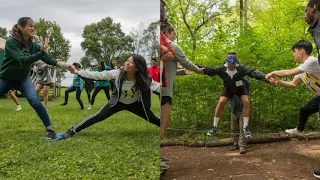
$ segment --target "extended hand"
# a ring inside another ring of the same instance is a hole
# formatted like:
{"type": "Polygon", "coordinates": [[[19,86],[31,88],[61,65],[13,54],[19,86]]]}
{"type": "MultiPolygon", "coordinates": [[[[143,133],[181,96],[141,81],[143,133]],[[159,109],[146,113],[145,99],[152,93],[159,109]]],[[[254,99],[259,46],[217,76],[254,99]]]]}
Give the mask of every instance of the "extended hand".
{"type": "Polygon", "coordinates": [[[43,44],[41,48],[41,50],[46,52],[48,47],[48,40],[47,36],[44,40],[43,44]]]}

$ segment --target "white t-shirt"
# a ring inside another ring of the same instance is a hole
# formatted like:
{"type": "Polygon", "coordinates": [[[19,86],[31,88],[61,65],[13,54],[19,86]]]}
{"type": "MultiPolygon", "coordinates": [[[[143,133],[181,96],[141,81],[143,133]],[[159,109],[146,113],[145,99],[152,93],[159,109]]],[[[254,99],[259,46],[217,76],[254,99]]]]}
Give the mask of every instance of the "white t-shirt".
{"type": "Polygon", "coordinates": [[[135,102],[140,98],[139,93],[137,93],[135,85],[136,81],[132,81],[124,80],[123,84],[122,85],[122,89],[121,94],[119,100],[122,103],[127,104],[131,104],[135,102]]]}
{"type": "Polygon", "coordinates": [[[299,67],[298,65],[298,69],[304,72],[295,76],[297,78],[301,79],[310,90],[318,95],[320,95],[320,66],[317,58],[310,56],[309,56],[307,60],[302,64],[299,67]]]}

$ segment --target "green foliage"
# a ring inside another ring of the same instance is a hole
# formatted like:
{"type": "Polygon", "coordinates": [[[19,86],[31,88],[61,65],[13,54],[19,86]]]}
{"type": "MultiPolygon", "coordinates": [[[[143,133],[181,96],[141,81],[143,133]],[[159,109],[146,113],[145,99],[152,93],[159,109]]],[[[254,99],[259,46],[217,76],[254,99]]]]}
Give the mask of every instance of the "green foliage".
{"type": "MultiPolygon", "coordinates": [[[[240,31],[239,4],[224,9],[235,9],[233,14],[225,14],[215,18],[211,24],[213,28],[208,35],[205,26],[196,38],[197,48],[195,51],[195,56],[194,63],[210,66],[217,66],[223,63],[227,51],[232,50],[236,51],[240,62],[251,68],[256,69],[266,73],[276,70],[285,69],[290,69],[298,66],[293,60],[293,53],[291,49],[292,45],[301,39],[305,39],[313,42],[312,38],[307,31],[308,26],[304,20],[304,1],[288,0],[289,1],[273,0],[264,1],[259,0],[255,1],[249,1],[247,24],[242,32],[240,31]]],[[[252,132],[256,133],[273,132],[280,132],[287,128],[292,128],[296,126],[298,122],[299,109],[314,95],[303,84],[294,89],[289,89],[268,84],[249,78],[251,83],[250,90],[250,103],[251,107],[250,124],[252,132]]],[[[171,128],[179,128],[197,131],[205,131],[212,125],[214,112],[223,86],[222,80],[218,77],[204,77],[200,75],[190,75],[192,76],[178,77],[177,76],[173,101],[173,108],[171,128]]],[[[178,33],[178,37],[177,41],[184,51],[187,57],[192,57],[194,47],[191,42],[191,35],[182,19],[179,4],[179,0],[167,0],[167,15],[170,23],[174,24],[178,33]]],[[[219,124],[219,129],[224,133],[230,132],[230,106],[228,103],[225,108],[219,124]]],[[[314,130],[318,128],[318,123],[312,115],[306,126],[306,130],[314,130]]],[[[190,24],[200,21],[199,14],[195,15],[190,12],[189,17],[190,24]]],[[[284,80],[290,81],[291,77],[284,80]]],[[[187,1],[190,3],[196,3],[193,1],[187,1]]],[[[312,55],[317,56],[316,51],[312,55]]]]}
{"type": "Polygon", "coordinates": [[[7,33],[8,33],[6,29],[7,28],[1,28],[0,26],[0,37],[5,38],[7,37],[7,33]]]}
{"type": "Polygon", "coordinates": [[[130,36],[125,34],[121,29],[121,23],[114,23],[112,18],[106,17],[97,23],[93,23],[85,26],[82,36],[85,39],[81,43],[82,50],[84,50],[86,58],[81,59],[84,60],[88,60],[92,63],[102,60],[110,62],[111,58],[115,57],[120,54],[128,52],[133,52],[133,48],[132,44],[133,40],[130,36]]]}
{"type": "MultiPolygon", "coordinates": [[[[155,180],[160,178],[159,163],[160,151],[159,128],[151,124],[139,117],[129,112],[123,111],[112,116],[107,120],[98,123],[76,134],[73,138],[56,142],[46,142],[40,139],[41,136],[45,136],[45,130],[42,123],[33,109],[28,103],[25,98],[19,99],[23,109],[19,113],[13,110],[15,105],[11,99],[1,99],[0,110],[0,118],[4,120],[1,124],[0,129],[0,179],[108,179],[148,179],[155,180]]],[[[71,93],[69,99],[69,104],[66,106],[58,106],[64,99],[57,99],[48,103],[48,112],[54,127],[57,132],[64,132],[69,128],[83,120],[84,118],[97,112],[107,101],[104,93],[100,92],[97,96],[93,111],[83,110],[81,112],[80,107],[75,98],[75,93],[71,93]]],[[[159,101],[157,96],[153,96],[152,110],[159,115],[159,101]]],[[[86,106],[88,106],[86,93],[82,92],[82,99],[86,106]]]]}
{"type": "Polygon", "coordinates": [[[60,26],[54,21],[53,22],[45,20],[44,18],[40,18],[39,20],[35,22],[36,26],[36,41],[41,42],[43,42],[44,38],[48,37],[49,38],[48,49],[48,54],[55,58],[66,62],[70,56],[70,51],[71,47],[70,42],[68,39],[64,38],[63,34],[62,34],[60,26]]]}

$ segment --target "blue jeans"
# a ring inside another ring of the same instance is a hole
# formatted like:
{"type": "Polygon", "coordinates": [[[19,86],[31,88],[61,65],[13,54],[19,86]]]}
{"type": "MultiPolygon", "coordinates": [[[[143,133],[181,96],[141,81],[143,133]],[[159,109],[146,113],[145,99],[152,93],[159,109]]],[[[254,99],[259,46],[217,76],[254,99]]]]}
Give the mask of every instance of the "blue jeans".
{"type": "Polygon", "coordinates": [[[81,98],[80,100],[81,92],[80,87],[79,87],[72,86],[68,88],[65,92],[65,103],[68,103],[68,95],[71,91],[72,92],[76,91],[76,98],[82,109],[84,108],[83,104],[81,98]]]}
{"type": "Polygon", "coordinates": [[[46,128],[47,128],[51,127],[51,123],[47,112],[45,109],[36,93],[35,88],[30,78],[28,77],[22,80],[6,80],[0,79],[0,96],[2,96],[11,89],[13,88],[18,90],[25,96],[29,103],[34,109],[43,123],[46,128]]]}

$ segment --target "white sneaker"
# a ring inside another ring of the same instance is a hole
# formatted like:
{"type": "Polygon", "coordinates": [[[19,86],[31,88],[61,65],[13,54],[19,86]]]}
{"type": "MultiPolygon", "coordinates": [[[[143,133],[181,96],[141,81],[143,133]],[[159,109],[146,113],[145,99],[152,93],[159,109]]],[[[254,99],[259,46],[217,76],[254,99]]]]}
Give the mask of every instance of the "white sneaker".
{"type": "Polygon", "coordinates": [[[89,106],[87,110],[92,110],[92,106],[89,106]]]}
{"type": "Polygon", "coordinates": [[[289,134],[301,135],[302,133],[302,131],[300,131],[296,128],[292,129],[288,129],[284,131],[289,134]]]}
{"type": "Polygon", "coordinates": [[[18,105],[15,110],[16,111],[21,111],[22,109],[21,105],[18,105]]]}

